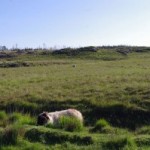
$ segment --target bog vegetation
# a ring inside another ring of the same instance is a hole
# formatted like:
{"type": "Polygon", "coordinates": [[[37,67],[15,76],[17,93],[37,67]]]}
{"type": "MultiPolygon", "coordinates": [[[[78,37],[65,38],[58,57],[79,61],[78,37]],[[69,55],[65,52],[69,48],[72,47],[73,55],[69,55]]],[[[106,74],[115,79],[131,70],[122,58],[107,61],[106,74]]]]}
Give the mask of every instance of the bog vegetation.
{"type": "Polygon", "coordinates": [[[113,47],[86,47],[73,49],[68,48],[52,51],[47,50],[19,49],[0,51],[0,149],[4,150],[31,149],[35,150],[64,149],[102,149],[127,150],[131,149],[148,150],[150,147],[150,48],[146,47],[111,46],[113,47]],[[67,109],[74,108],[80,110],[84,117],[84,122],[83,126],[80,122],[71,118],[61,118],[58,127],[53,127],[52,125],[40,126],[36,126],[36,121],[38,114],[45,110],[49,112],[59,110],[67,109]]]}

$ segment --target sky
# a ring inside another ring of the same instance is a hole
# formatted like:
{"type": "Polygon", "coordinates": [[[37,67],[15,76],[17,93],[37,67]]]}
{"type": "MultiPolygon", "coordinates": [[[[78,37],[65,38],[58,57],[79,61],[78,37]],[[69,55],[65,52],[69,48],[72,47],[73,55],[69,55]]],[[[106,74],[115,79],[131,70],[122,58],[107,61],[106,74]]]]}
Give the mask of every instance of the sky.
{"type": "Polygon", "coordinates": [[[150,0],[0,0],[0,45],[4,45],[9,48],[17,46],[19,48],[25,48],[30,47],[34,48],[43,46],[46,47],[69,47],[92,46],[115,45],[150,46],[150,0]]]}

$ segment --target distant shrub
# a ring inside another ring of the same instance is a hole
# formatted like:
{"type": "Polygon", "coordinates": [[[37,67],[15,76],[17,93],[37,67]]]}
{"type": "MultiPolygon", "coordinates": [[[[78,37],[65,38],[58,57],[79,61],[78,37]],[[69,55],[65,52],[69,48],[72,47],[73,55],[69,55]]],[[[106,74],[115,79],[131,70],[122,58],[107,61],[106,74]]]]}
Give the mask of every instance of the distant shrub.
{"type": "Polygon", "coordinates": [[[107,142],[104,144],[103,145],[103,149],[106,150],[111,150],[109,149],[114,150],[136,150],[137,148],[135,141],[129,137],[124,137],[126,138],[118,139],[112,139],[112,140],[107,142]]]}
{"type": "Polygon", "coordinates": [[[70,132],[77,131],[81,131],[83,128],[83,124],[80,120],[76,119],[77,118],[62,116],[64,117],[61,117],[58,123],[58,128],[61,128],[67,131],[72,131],[70,132]]]}
{"type": "Polygon", "coordinates": [[[94,127],[91,131],[96,132],[96,131],[100,131],[100,132],[104,130],[104,129],[111,129],[109,123],[104,119],[99,119],[96,123],[94,127]],[[108,128],[106,128],[106,127],[107,127],[108,128]]]}

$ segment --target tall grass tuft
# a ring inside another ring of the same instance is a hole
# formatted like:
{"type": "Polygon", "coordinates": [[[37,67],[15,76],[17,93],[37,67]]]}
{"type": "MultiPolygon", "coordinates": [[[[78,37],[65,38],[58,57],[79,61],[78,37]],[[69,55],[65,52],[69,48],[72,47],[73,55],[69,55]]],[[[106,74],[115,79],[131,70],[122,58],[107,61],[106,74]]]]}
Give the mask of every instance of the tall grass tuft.
{"type": "Polygon", "coordinates": [[[77,118],[62,116],[64,117],[60,117],[60,119],[58,123],[58,128],[64,129],[64,130],[72,132],[75,131],[81,131],[83,128],[83,124],[80,120],[76,119],[77,118]]]}
{"type": "Polygon", "coordinates": [[[7,120],[6,122],[7,116],[7,115],[4,111],[0,111],[0,126],[4,126],[3,127],[7,125],[7,120]]]}
{"type": "Polygon", "coordinates": [[[18,130],[16,126],[10,126],[6,128],[0,133],[0,146],[5,145],[13,145],[17,144],[18,134],[18,130]]]}
{"type": "Polygon", "coordinates": [[[144,126],[141,128],[137,129],[136,133],[139,134],[149,134],[150,136],[150,126],[144,126]]]}
{"type": "Polygon", "coordinates": [[[23,114],[16,112],[13,113],[13,114],[9,116],[8,121],[11,123],[23,125],[27,124],[30,125],[35,125],[35,118],[32,117],[28,114],[23,114]]]}
{"type": "Polygon", "coordinates": [[[0,111],[0,120],[6,119],[7,115],[6,115],[5,111],[0,111]]]}
{"type": "Polygon", "coordinates": [[[97,131],[101,132],[104,128],[109,128],[110,126],[108,122],[104,119],[99,119],[96,123],[93,129],[92,130],[93,132],[97,132],[97,131]]]}

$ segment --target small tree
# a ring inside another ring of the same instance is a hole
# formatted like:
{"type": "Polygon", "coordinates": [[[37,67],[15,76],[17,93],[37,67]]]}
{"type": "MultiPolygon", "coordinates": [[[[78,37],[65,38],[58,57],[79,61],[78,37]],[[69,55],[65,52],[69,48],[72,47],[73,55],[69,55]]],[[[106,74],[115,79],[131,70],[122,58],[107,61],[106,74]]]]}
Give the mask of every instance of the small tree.
{"type": "Polygon", "coordinates": [[[3,51],[8,50],[6,46],[0,46],[0,50],[3,51]]]}

